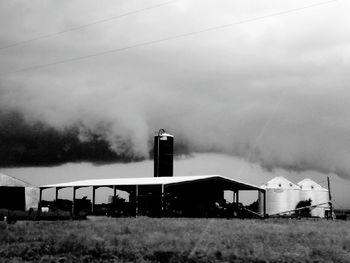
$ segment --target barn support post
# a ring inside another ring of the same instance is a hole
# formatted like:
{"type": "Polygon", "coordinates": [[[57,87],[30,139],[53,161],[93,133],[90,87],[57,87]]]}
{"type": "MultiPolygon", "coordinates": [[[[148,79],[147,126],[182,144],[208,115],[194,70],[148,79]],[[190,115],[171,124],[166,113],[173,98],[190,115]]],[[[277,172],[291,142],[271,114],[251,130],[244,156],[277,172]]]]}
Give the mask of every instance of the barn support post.
{"type": "Polygon", "coordinates": [[[115,185],[113,187],[113,201],[114,201],[116,197],[116,193],[117,189],[115,185]]]}
{"type": "Polygon", "coordinates": [[[117,190],[116,185],[113,185],[113,195],[110,206],[111,207],[110,210],[111,213],[114,214],[116,209],[116,203],[117,205],[116,198],[117,194],[116,193],[117,190]]]}
{"type": "Polygon", "coordinates": [[[264,190],[263,193],[263,200],[264,198],[263,203],[263,216],[266,217],[266,190],[264,190]]]}
{"type": "Polygon", "coordinates": [[[235,195],[235,203],[238,204],[239,200],[239,190],[235,190],[237,191],[234,191],[235,195]]]}
{"type": "Polygon", "coordinates": [[[93,186],[92,189],[92,198],[91,211],[92,216],[95,212],[95,196],[96,186],[93,186]]]}
{"type": "Polygon", "coordinates": [[[61,189],[59,187],[55,187],[55,199],[57,203],[58,197],[58,191],[61,189]]]}
{"type": "Polygon", "coordinates": [[[38,207],[39,213],[41,211],[41,207],[42,197],[42,191],[45,189],[40,187],[39,190],[39,198],[38,207]]]}
{"type": "Polygon", "coordinates": [[[139,187],[137,184],[135,187],[135,215],[137,218],[138,214],[138,209],[139,211],[138,206],[138,199],[139,191],[139,187]]]}
{"type": "Polygon", "coordinates": [[[164,215],[165,210],[164,212],[165,201],[165,191],[164,184],[162,184],[161,187],[161,216],[165,216],[164,215]]]}
{"type": "Polygon", "coordinates": [[[76,193],[77,187],[74,186],[73,189],[72,205],[72,217],[74,217],[75,213],[75,205],[76,193]]]}

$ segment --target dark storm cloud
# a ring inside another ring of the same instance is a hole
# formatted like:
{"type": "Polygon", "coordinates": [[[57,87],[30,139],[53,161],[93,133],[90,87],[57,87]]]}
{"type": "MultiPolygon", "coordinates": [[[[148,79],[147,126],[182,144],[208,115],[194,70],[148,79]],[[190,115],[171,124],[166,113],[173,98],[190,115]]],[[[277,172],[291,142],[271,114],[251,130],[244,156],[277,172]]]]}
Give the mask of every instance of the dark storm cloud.
{"type": "Polygon", "coordinates": [[[3,111],[0,114],[0,167],[23,166],[44,166],[61,164],[66,162],[79,161],[90,161],[95,163],[116,162],[114,161],[127,162],[139,160],[133,156],[129,150],[132,147],[127,143],[130,142],[123,137],[123,150],[122,154],[118,154],[110,149],[109,144],[100,133],[96,133],[81,126],[77,125],[59,131],[40,122],[28,123],[19,112],[3,111]]]}
{"type": "MultiPolygon", "coordinates": [[[[176,135],[176,140],[193,151],[218,151],[242,157],[270,169],[279,168],[298,170],[316,170],[325,173],[336,173],[346,178],[350,178],[350,166],[347,161],[350,156],[349,76],[347,72],[349,65],[350,22],[347,14],[349,7],[347,3],[339,1],[330,4],[212,32],[78,61],[3,76],[1,80],[0,101],[2,109],[13,109],[22,113],[29,122],[39,121],[59,132],[78,124],[108,142],[108,148],[118,155],[128,155],[137,158],[148,158],[153,132],[161,127],[176,135]]],[[[275,1],[264,3],[257,1],[248,4],[244,1],[182,1],[132,16],[9,49],[0,50],[2,73],[18,69],[86,55],[166,37],[314,3],[302,1],[275,1]]],[[[55,32],[100,18],[141,8],[139,1],[125,1],[121,4],[110,1],[99,4],[92,2],[50,1],[43,5],[34,1],[29,4],[21,1],[16,1],[11,4],[2,3],[0,20],[1,32],[0,45],[5,46],[42,33],[55,32]]],[[[77,137],[83,140],[85,134],[79,130],[77,137]]],[[[157,3],[150,0],[149,5],[157,3]]]]}

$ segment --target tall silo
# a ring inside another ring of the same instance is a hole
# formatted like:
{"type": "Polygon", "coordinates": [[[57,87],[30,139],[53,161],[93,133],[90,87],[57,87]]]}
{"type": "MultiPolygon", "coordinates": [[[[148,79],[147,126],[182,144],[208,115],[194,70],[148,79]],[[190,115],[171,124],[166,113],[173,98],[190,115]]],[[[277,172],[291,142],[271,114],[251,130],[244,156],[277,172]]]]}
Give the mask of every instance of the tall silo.
{"type": "Polygon", "coordinates": [[[325,211],[329,209],[329,204],[328,206],[329,199],[328,190],[315,182],[312,180],[308,178],[306,178],[298,183],[301,189],[301,200],[306,200],[311,199],[311,205],[321,205],[311,209],[311,216],[317,217],[321,217],[321,218],[325,217],[325,211]]]}
{"type": "Polygon", "coordinates": [[[162,129],[155,135],[154,140],[154,177],[169,177],[173,176],[173,157],[174,139],[173,135],[168,134],[162,129]]]}
{"type": "Polygon", "coordinates": [[[269,181],[265,184],[260,187],[266,189],[266,214],[272,215],[289,211],[294,210],[300,199],[300,187],[285,178],[280,176],[273,179],[269,181]]]}

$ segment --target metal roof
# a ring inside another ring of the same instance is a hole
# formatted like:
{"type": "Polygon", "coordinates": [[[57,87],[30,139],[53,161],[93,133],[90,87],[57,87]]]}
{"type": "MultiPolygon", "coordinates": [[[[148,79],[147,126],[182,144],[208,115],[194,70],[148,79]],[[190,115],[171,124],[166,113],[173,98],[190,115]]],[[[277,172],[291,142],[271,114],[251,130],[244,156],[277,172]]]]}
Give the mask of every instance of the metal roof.
{"type": "Polygon", "coordinates": [[[231,183],[238,185],[245,189],[250,190],[257,189],[255,190],[261,189],[260,187],[253,185],[234,180],[230,178],[224,177],[220,175],[198,175],[196,176],[189,176],[167,177],[152,177],[130,178],[122,178],[100,179],[94,179],[77,181],[62,183],[41,186],[41,188],[49,188],[58,187],[62,188],[69,187],[78,187],[101,186],[122,186],[145,185],[168,185],[182,183],[192,182],[211,179],[220,179],[225,181],[231,183]]]}
{"type": "MultiPolygon", "coordinates": [[[[169,137],[174,137],[174,136],[170,134],[163,132],[165,133],[161,133],[160,137],[164,137],[162,136],[169,137]]],[[[157,135],[159,134],[155,134],[155,137],[159,136],[157,135]]]]}
{"type": "Polygon", "coordinates": [[[30,184],[22,180],[6,174],[0,173],[0,186],[7,186],[26,187],[30,186],[30,184]]]}

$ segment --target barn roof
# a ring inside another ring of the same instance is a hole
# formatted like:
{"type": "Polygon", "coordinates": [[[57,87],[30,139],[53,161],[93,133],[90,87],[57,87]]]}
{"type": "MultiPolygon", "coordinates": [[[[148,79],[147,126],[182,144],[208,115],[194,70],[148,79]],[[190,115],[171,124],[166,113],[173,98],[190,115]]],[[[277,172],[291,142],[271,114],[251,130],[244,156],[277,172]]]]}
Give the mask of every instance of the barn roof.
{"type": "Polygon", "coordinates": [[[188,176],[166,177],[152,177],[130,178],[122,178],[100,179],[95,179],[76,181],[56,184],[46,185],[41,186],[41,188],[63,187],[77,187],[100,186],[122,186],[145,185],[173,185],[185,183],[192,183],[202,181],[214,180],[218,180],[225,183],[238,188],[242,190],[260,190],[261,188],[257,186],[245,183],[229,178],[219,175],[198,175],[196,176],[188,176]]]}
{"type": "Polygon", "coordinates": [[[8,186],[15,187],[13,186],[20,187],[25,187],[30,186],[30,184],[24,181],[6,174],[0,173],[0,186],[8,186]]]}

